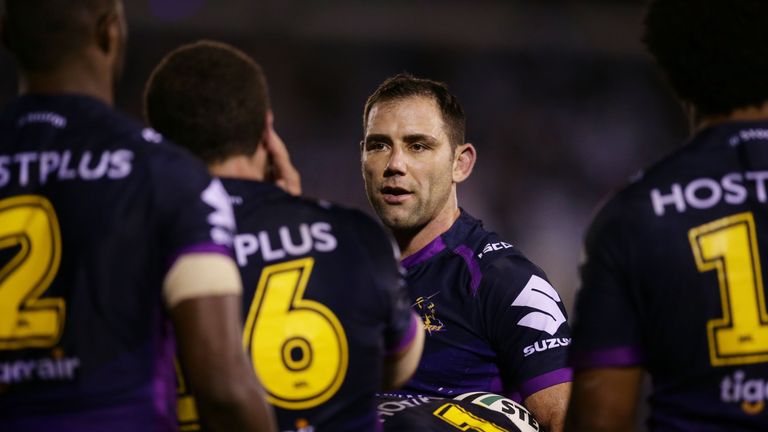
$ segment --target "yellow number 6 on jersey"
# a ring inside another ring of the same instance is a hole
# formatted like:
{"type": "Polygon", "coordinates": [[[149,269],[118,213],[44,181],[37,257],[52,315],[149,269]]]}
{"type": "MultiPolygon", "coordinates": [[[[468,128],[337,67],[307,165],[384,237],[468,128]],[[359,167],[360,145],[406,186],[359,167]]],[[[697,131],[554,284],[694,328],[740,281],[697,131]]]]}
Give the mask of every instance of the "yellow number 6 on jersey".
{"type": "Polygon", "coordinates": [[[267,391],[269,402],[276,406],[288,409],[308,409],[325,402],[336,393],[344,379],[348,364],[348,347],[345,332],[338,319],[325,305],[302,298],[315,262],[312,257],[266,266],[262,272],[246,322],[243,337],[244,347],[250,354],[255,371],[267,391]]]}

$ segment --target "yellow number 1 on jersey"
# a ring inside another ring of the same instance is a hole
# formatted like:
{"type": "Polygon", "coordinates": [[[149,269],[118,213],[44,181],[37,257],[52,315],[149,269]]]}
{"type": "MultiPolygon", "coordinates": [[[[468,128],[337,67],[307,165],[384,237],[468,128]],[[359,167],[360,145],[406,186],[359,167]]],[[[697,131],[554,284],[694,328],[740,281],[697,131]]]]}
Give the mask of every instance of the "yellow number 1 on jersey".
{"type": "Polygon", "coordinates": [[[713,366],[736,365],[768,361],[768,319],[754,219],[752,213],[746,212],[723,218],[694,228],[689,231],[689,238],[699,272],[716,270],[719,283],[723,317],[710,320],[707,325],[710,355],[710,361],[713,366]]]}
{"type": "Polygon", "coordinates": [[[58,270],[61,253],[61,242],[58,221],[51,203],[45,197],[33,195],[24,195],[0,200],[0,250],[17,246],[19,250],[0,270],[0,349],[14,349],[51,347],[57,342],[61,336],[65,315],[65,300],[58,298],[40,298],[53,280],[58,270]]]}
{"type": "Polygon", "coordinates": [[[250,355],[255,371],[268,393],[268,399],[273,405],[288,409],[308,409],[323,403],[337,392],[346,374],[348,363],[348,346],[344,330],[335,314],[323,304],[303,298],[314,264],[314,258],[306,258],[264,267],[247,318],[243,336],[244,347],[250,355]]]}

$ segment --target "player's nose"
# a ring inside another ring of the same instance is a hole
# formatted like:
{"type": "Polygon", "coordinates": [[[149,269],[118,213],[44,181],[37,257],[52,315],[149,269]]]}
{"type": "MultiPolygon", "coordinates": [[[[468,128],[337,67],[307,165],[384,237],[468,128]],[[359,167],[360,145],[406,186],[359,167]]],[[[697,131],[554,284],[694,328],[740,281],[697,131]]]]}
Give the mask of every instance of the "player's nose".
{"type": "Polygon", "coordinates": [[[407,165],[404,152],[399,146],[393,146],[393,148],[389,155],[385,172],[385,176],[390,175],[404,175],[407,171],[407,165]]]}

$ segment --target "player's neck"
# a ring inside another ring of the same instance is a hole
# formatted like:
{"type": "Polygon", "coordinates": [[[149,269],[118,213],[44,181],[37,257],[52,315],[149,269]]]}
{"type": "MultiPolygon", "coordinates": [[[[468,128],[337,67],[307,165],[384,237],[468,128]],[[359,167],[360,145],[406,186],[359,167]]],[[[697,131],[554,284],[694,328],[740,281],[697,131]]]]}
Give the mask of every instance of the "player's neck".
{"type": "Polygon", "coordinates": [[[727,114],[721,115],[706,116],[702,117],[697,121],[695,116],[691,117],[694,119],[694,125],[693,130],[696,131],[719,124],[731,122],[750,121],[768,121],[768,102],[767,102],[760,106],[752,106],[736,109],[727,114]]]}
{"type": "Polygon", "coordinates": [[[68,62],[52,70],[41,72],[33,72],[25,71],[21,73],[19,85],[19,94],[80,94],[96,98],[111,106],[114,100],[113,93],[113,77],[111,71],[91,62],[81,60],[68,62]]]}
{"type": "Polygon", "coordinates": [[[251,156],[240,155],[231,157],[223,161],[209,164],[209,170],[212,175],[218,177],[236,178],[245,180],[264,181],[264,167],[251,156]]]}
{"type": "Polygon", "coordinates": [[[453,224],[460,217],[460,210],[458,206],[455,189],[446,204],[436,217],[429,221],[426,225],[415,231],[393,231],[393,235],[401,251],[401,260],[416,253],[425,247],[439,236],[450,229],[453,224]]]}

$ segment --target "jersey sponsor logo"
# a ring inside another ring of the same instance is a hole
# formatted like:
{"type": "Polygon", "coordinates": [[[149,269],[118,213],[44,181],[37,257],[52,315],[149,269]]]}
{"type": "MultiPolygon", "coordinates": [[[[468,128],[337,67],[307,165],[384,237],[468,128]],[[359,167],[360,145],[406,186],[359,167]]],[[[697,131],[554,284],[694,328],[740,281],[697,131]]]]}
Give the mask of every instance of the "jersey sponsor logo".
{"type": "Polygon", "coordinates": [[[552,339],[547,339],[535,342],[534,344],[527,346],[523,349],[524,357],[527,357],[537,352],[542,352],[554,348],[561,347],[565,347],[571,344],[571,338],[554,338],[552,339]]]}
{"type": "Polygon", "coordinates": [[[233,209],[229,201],[229,196],[219,179],[213,179],[207,188],[202,192],[201,197],[203,201],[215,210],[208,215],[207,221],[212,227],[210,233],[212,239],[215,243],[228,246],[231,246],[233,242],[233,234],[235,231],[235,222],[233,209]]]}
{"type": "Polygon", "coordinates": [[[42,358],[35,359],[0,362],[0,384],[5,385],[15,384],[34,381],[67,381],[74,380],[81,363],[80,359],[76,357],[68,357],[59,349],[54,349],[51,356],[42,358]]]}
{"type": "Polygon", "coordinates": [[[519,325],[535,329],[535,330],[544,331],[553,336],[566,319],[559,306],[561,300],[555,289],[544,279],[533,274],[519,295],[518,295],[510,306],[527,307],[533,308],[537,310],[526,314],[518,323],[519,325]]]}
{"type": "Polygon", "coordinates": [[[768,380],[762,378],[746,379],[745,371],[738,369],[731,375],[724,377],[720,384],[721,396],[721,401],[728,403],[739,403],[742,410],[747,414],[752,415],[756,415],[764,411],[765,405],[768,398],[768,380]]]}
{"type": "Polygon", "coordinates": [[[416,302],[412,306],[419,314],[421,316],[424,328],[430,335],[434,332],[440,332],[445,330],[445,326],[441,320],[436,317],[436,304],[430,300],[440,292],[437,292],[427,297],[422,296],[417,298],[416,302]]]}
{"type": "Polygon", "coordinates": [[[498,242],[494,243],[489,243],[485,245],[482,252],[478,255],[479,260],[487,253],[511,248],[514,247],[510,244],[505,242],[498,242]]]}
{"type": "Polygon", "coordinates": [[[238,265],[244,268],[248,263],[249,257],[260,251],[262,259],[266,262],[282,259],[288,256],[294,257],[306,255],[313,251],[324,253],[331,252],[336,249],[338,242],[332,231],[332,226],[325,222],[316,222],[308,224],[304,222],[297,227],[282,226],[278,228],[277,232],[263,231],[256,233],[243,233],[235,236],[234,244],[238,265]]]}
{"type": "Polygon", "coordinates": [[[13,181],[23,187],[33,183],[46,184],[51,178],[62,181],[69,180],[78,180],[91,181],[103,179],[119,180],[127,177],[132,172],[133,151],[125,149],[119,149],[97,153],[85,150],[82,154],[75,155],[69,150],[62,151],[24,152],[8,155],[0,155],[0,188],[5,187],[13,181]]]}
{"type": "Polygon", "coordinates": [[[682,214],[690,209],[704,210],[712,208],[719,204],[740,205],[746,201],[750,191],[754,190],[754,195],[760,203],[766,203],[768,199],[768,191],[765,184],[768,179],[768,171],[748,171],[743,173],[737,172],[729,173],[719,179],[705,178],[698,178],[686,184],[674,183],[669,188],[655,188],[651,190],[650,195],[651,202],[654,212],[658,216],[663,216],[669,211],[675,211],[682,214]]]}

